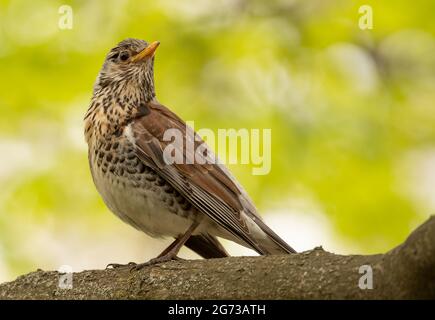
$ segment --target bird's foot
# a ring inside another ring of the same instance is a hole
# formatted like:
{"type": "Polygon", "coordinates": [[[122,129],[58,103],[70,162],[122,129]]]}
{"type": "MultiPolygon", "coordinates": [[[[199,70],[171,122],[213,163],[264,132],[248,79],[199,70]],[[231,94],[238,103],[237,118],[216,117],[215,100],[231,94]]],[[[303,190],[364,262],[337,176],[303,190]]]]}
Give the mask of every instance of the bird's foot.
{"type": "Polygon", "coordinates": [[[136,271],[141,269],[145,267],[151,266],[166,262],[173,261],[184,261],[185,259],[169,254],[166,255],[161,256],[152,259],[147,262],[133,265],[132,266],[130,270],[133,271],[133,270],[136,271]]]}
{"type": "Polygon", "coordinates": [[[127,264],[121,264],[115,263],[111,263],[106,266],[106,269],[113,268],[111,269],[116,269],[126,267],[130,267],[138,265],[134,262],[130,262],[127,264]]]}

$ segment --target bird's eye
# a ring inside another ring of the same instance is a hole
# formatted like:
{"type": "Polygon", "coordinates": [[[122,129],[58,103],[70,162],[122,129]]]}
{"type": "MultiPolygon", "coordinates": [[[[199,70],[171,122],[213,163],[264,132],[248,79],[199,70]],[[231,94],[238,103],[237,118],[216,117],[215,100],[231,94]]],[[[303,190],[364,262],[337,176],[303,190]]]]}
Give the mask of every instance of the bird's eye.
{"type": "Polygon", "coordinates": [[[127,52],[123,52],[120,54],[120,58],[122,61],[126,61],[129,57],[129,53],[127,52]]]}

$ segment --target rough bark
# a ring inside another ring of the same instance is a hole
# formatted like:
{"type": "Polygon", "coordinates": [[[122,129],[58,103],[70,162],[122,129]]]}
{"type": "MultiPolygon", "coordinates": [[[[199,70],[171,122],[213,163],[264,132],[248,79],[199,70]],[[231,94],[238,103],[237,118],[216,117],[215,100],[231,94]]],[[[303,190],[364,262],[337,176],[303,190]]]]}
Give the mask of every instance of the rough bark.
{"type": "Polygon", "coordinates": [[[170,262],[136,271],[131,271],[127,268],[102,270],[91,270],[73,274],[73,289],[60,289],[58,285],[60,273],[52,271],[37,271],[21,276],[14,281],[0,285],[0,299],[400,299],[435,298],[435,216],[431,218],[412,233],[404,243],[385,254],[344,256],[326,252],[320,248],[298,254],[260,257],[235,257],[220,259],[170,262]],[[362,290],[358,285],[361,277],[359,270],[362,265],[370,265],[373,271],[373,289],[362,290]]]}

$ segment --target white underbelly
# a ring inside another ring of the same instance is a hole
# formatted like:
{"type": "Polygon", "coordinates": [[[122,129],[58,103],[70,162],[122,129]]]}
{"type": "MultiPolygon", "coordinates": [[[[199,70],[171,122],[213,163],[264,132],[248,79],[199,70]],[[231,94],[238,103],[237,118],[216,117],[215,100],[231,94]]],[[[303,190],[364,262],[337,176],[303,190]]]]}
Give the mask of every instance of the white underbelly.
{"type": "Polygon", "coordinates": [[[185,232],[192,222],[185,217],[176,214],[172,212],[167,208],[154,191],[141,188],[128,187],[124,187],[121,182],[118,184],[112,181],[108,176],[104,176],[101,172],[94,172],[94,179],[96,186],[104,201],[111,211],[121,219],[135,228],[148,234],[154,237],[163,237],[168,236],[175,237],[185,232]]]}

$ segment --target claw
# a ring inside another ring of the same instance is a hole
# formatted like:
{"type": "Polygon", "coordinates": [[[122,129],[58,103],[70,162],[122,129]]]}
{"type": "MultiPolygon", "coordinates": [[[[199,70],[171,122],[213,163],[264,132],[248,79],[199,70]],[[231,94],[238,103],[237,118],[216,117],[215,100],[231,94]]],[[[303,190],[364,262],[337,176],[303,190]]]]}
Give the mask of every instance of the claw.
{"type": "Polygon", "coordinates": [[[155,258],[152,259],[147,262],[133,265],[130,270],[131,271],[137,271],[142,269],[145,267],[151,266],[166,262],[173,261],[175,261],[186,260],[170,254],[166,254],[168,255],[165,255],[155,258]]]}
{"type": "Polygon", "coordinates": [[[106,266],[106,270],[107,269],[111,268],[116,269],[124,267],[134,266],[137,265],[135,262],[130,262],[127,264],[121,264],[115,263],[111,263],[106,266]]]}

